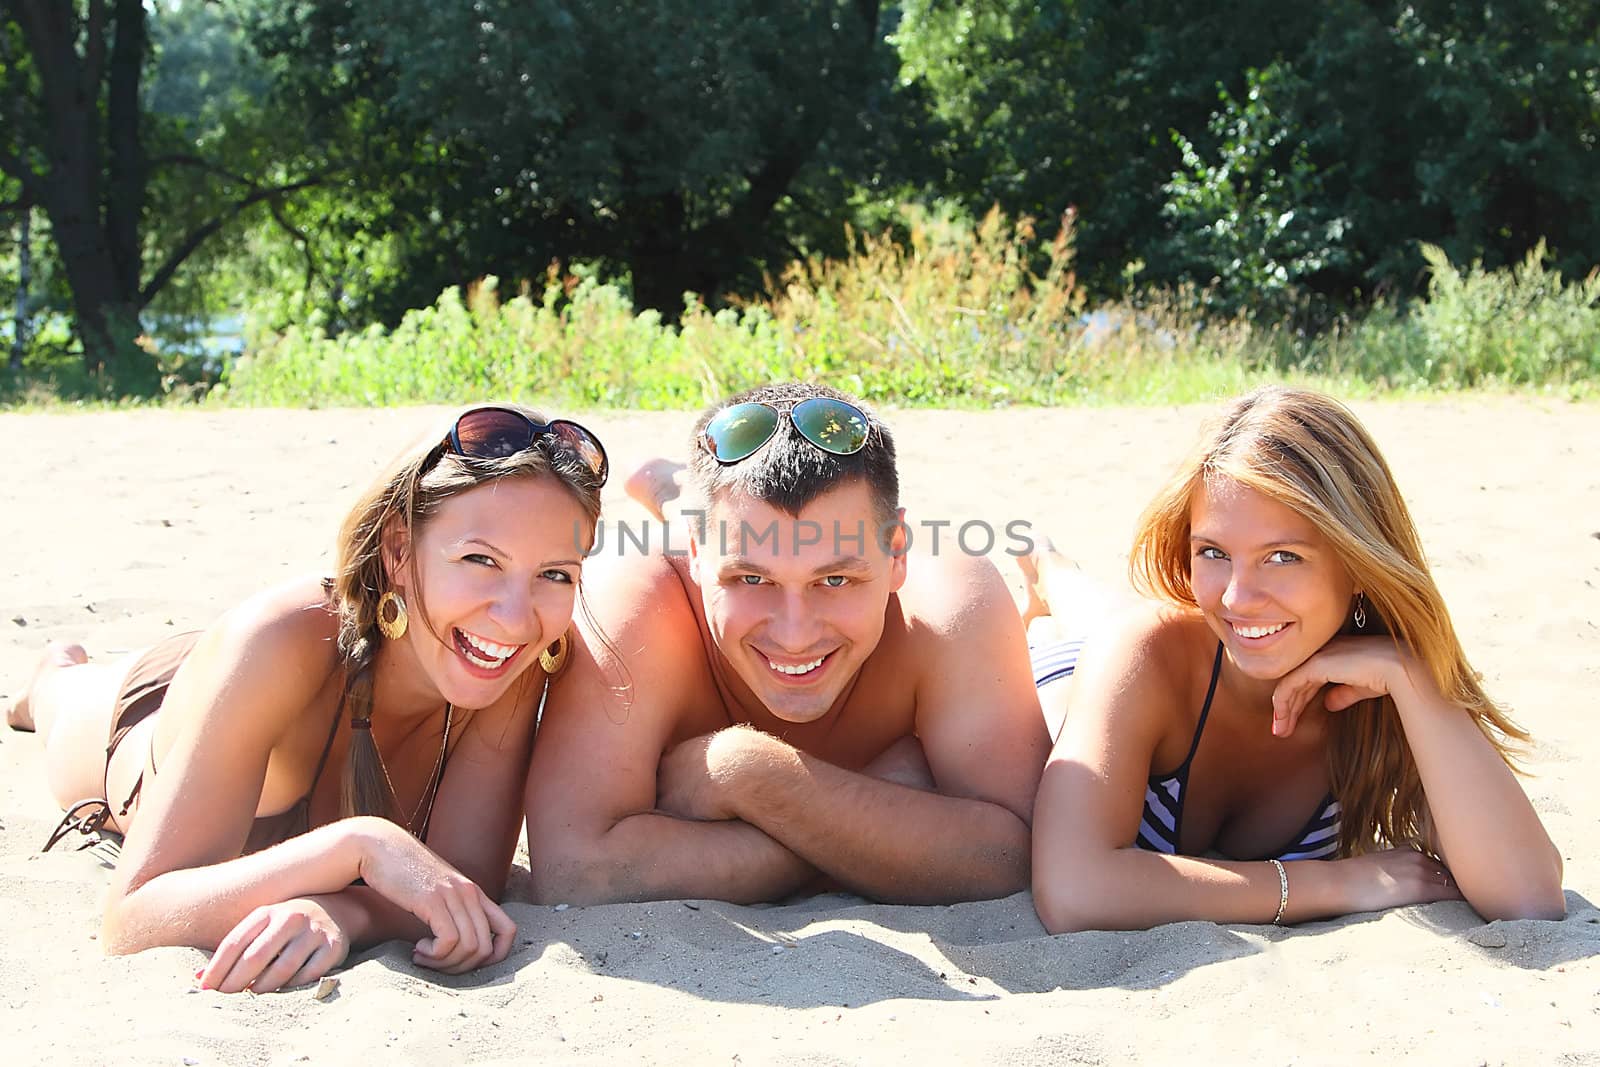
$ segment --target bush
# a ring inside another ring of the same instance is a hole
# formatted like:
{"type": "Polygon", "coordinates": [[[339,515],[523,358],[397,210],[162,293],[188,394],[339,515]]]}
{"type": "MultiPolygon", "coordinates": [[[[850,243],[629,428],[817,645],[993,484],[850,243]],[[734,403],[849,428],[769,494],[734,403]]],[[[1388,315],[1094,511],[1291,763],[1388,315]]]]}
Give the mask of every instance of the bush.
{"type": "Polygon", "coordinates": [[[397,327],[330,336],[319,329],[290,329],[231,366],[216,397],[232,404],[366,405],[536,397],[544,404],[652,408],[694,407],[762,382],[793,378],[823,380],[877,403],[937,406],[1103,402],[1165,403],[1208,399],[1268,380],[1293,380],[1347,394],[1480,387],[1554,387],[1585,393],[1600,366],[1600,279],[1568,284],[1547,265],[1542,245],[1514,270],[1458,269],[1435,246],[1422,249],[1430,272],[1428,298],[1407,308],[1381,303],[1360,319],[1337,319],[1318,332],[1254,315],[1248,305],[1223,318],[1200,313],[1218,302],[1190,289],[1147,291],[1136,300],[1088,309],[1073,270],[1070,216],[1054,241],[1040,248],[1029,219],[1010,222],[994,210],[975,225],[942,213],[910,212],[903,245],[885,236],[851,234],[848,258],[798,260],[768,282],[772,298],[713,311],[688,294],[679,326],[666,325],[656,313],[634,314],[628,294],[586,271],[548,273],[542,292],[501,301],[494,277],[407,314],[397,327]]]}

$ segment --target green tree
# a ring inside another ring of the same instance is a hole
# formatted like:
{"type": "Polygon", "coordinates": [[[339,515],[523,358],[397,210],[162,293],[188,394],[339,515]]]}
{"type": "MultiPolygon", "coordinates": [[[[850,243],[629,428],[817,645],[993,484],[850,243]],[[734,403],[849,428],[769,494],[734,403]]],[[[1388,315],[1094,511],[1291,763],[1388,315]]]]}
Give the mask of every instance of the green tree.
{"type": "Polygon", "coordinates": [[[1513,264],[1546,235],[1561,270],[1580,274],[1600,259],[1600,192],[1592,181],[1600,122],[1600,6],[1536,0],[1340,0],[1298,6],[1250,0],[1207,6],[1160,0],[906,0],[894,39],[906,62],[903,78],[923,87],[945,131],[939,148],[946,170],[932,186],[980,211],[991,203],[1048,221],[1077,206],[1079,251],[1086,280],[1114,290],[1130,262],[1143,262],[1142,282],[1207,284],[1235,269],[1239,245],[1263,237],[1279,246],[1265,257],[1290,272],[1292,288],[1350,306],[1381,292],[1418,293],[1424,281],[1419,242],[1439,243],[1454,259],[1513,264]],[[1245,206],[1259,220],[1288,218],[1284,233],[1228,226],[1228,213],[1245,206]],[[1251,87],[1252,72],[1273,71],[1271,85],[1251,87]],[[1201,231],[1223,220],[1223,241],[1201,231]]]}
{"type": "Polygon", "coordinates": [[[347,117],[338,139],[318,141],[320,151],[359,177],[360,195],[381,197],[387,212],[386,268],[369,295],[372,308],[385,319],[432,299],[442,287],[485,273],[524,280],[541,277],[550,259],[589,259],[630,278],[636,304],[675,314],[687,289],[711,296],[759,282],[762,267],[845,221],[850,193],[885,171],[894,132],[896,59],[883,38],[878,0],[828,0],[776,5],[749,0],[664,0],[651,4],[506,0],[429,4],[406,0],[372,0],[360,4],[266,0],[254,39],[279,65],[293,91],[347,117]]]}
{"type": "Polygon", "coordinates": [[[53,257],[61,264],[87,369],[125,377],[139,374],[149,361],[133,344],[141,314],[204,244],[247,210],[317,183],[317,176],[273,180],[274,162],[258,161],[243,173],[171,122],[150,114],[143,99],[147,72],[153,60],[152,19],[202,18],[206,10],[196,3],[148,9],[142,0],[0,0],[0,37],[7,43],[0,55],[0,95],[17,103],[15,118],[0,134],[0,170],[48,217],[53,257]]]}

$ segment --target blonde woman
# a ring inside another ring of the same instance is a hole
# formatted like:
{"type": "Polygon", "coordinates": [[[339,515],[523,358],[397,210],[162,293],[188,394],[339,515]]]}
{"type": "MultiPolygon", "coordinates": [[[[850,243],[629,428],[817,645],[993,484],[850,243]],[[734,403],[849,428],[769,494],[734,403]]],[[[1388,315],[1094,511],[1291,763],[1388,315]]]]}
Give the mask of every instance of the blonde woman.
{"type": "MultiPolygon", "coordinates": [[[[1144,512],[1129,563],[1135,586],[1158,603],[1132,612],[1072,670],[1070,649],[1037,649],[1042,703],[1065,723],[1045,770],[1034,812],[1033,885],[1036,908],[1049,931],[1144,928],[1178,920],[1287,923],[1443,899],[1464,899],[1486,918],[1563,916],[1562,860],[1510,769],[1510,753],[1526,736],[1485,693],[1468,663],[1428,568],[1410,514],[1376,445],[1347,408],[1317,393],[1269,387],[1239,399],[1144,512]]],[[[1046,552],[1036,561],[1039,595],[1076,580],[1063,560],[1046,552]]]]}
{"type": "Polygon", "coordinates": [[[498,905],[519,830],[524,776],[547,674],[560,669],[582,561],[597,521],[607,459],[593,433],[513,406],[470,408],[399,457],[358,502],[340,530],[337,577],[294,581],[248,599],[203,633],[176,637],[115,663],[90,663],[79,646],[53,647],[7,720],[42,736],[52,790],[69,815],[61,831],[105,827],[127,834],[104,917],[103,945],[114,954],[173,944],[215,950],[199,977],[207,988],[263,991],[309,982],[342,962],[351,947],[397,938],[413,939],[417,964],[454,974],[505,958],[516,928],[498,905]]]}

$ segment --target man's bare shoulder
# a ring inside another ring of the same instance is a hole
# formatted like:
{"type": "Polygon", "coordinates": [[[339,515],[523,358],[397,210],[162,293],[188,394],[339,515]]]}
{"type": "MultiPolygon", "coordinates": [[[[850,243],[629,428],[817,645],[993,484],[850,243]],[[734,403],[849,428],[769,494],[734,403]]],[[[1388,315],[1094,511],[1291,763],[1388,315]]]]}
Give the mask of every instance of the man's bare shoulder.
{"type": "Polygon", "coordinates": [[[680,561],[658,554],[638,554],[600,557],[586,564],[582,579],[582,611],[609,632],[637,631],[640,636],[656,636],[658,632],[687,632],[692,636],[697,626],[695,613],[690,602],[686,576],[680,576],[679,566],[687,567],[687,561],[680,561]]]}
{"type": "Polygon", "coordinates": [[[581,607],[573,614],[581,637],[573,674],[593,673],[606,679],[606,688],[633,690],[644,684],[657,699],[694,680],[697,672],[704,673],[704,649],[698,616],[690,599],[690,587],[677,568],[687,562],[658,555],[639,554],[593,560],[584,569],[581,607]]]}
{"type": "Polygon", "coordinates": [[[941,640],[970,636],[970,627],[1000,623],[1020,625],[1017,610],[1008,588],[993,562],[988,557],[953,551],[935,554],[914,551],[907,559],[907,577],[899,593],[901,613],[910,632],[941,640]]]}

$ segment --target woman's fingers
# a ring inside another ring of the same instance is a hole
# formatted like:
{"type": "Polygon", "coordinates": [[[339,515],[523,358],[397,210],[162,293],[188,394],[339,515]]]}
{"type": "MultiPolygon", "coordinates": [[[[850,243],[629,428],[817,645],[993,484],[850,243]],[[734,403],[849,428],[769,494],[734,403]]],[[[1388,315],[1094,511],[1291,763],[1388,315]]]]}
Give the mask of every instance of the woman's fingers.
{"type": "Polygon", "coordinates": [[[285,924],[284,931],[287,938],[275,955],[255,978],[251,980],[248,987],[256,993],[272,992],[291,984],[290,980],[316,951],[320,941],[309,927],[295,930],[291,924],[285,924]]]}
{"type": "Polygon", "coordinates": [[[515,923],[502,909],[474,885],[468,885],[465,897],[459,900],[464,909],[463,922],[471,924],[472,939],[463,936],[456,952],[447,955],[427,951],[423,943],[419,943],[413,957],[414,963],[447,973],[464,973],[487,964],[501,961],[508,955],[514,943],[516,931],[515,923]]]}
{"type": "Polygon", "coordinates": [[[432,959],[446,959],[455,951],[460,939],[459,932],[451,912],[445,900],[435,899],[428,908],[423,909],[428,914],[419,915],[429,926],[432,935],[417,942],[414,954],[432,959]]]}
{"type": "Polygon", "coordinates": [[[279,925],[269,924],[268,928],[247,946],[230,969],[212,988],[227,993],[240,992],[251,986],[268,969],[291,938],[291,934],[279,925]]]}
{"type": "Polygon", "coordinates": [[[256,909],[230,931],[219,944],[205,967],[198,975],[201,989],[219,989],[223,978],[229,975],[241,956],[254,942],[271,921],[271,913],[263,909],[256,909]]]}
{"type": "Polygon", "coordinates": [[[516,924],[503,909],[485,895],[483,899],[488,920],[493,933],[491,953],[484,963],[498,963],[506,958],[515,942],[516,924]]]}
{"type": "Polygon", "coordinates": [[[1295,672],[1283,679],[1275,690],[1272,731],[1275,736],[1288,737],[1293,733],[1303,713],[1321,687],[1321,681],[1295,672]]]}
{"type": "Polygon", "coordinates": [[[319,945],[292,976],[282,984],[281,988],[290,988],[308,984],[320,978],[339,964],[343,958],[338,946],[324,942],[319,945]]]}
{"type": "Polygon", "coordinates": [[[432,952],[424,953],[429,958],[424,965],[449,973],[470,969],[470,963],[477,955],[480,936],[479,923],[483,923],[483,943],[488,941],[486,921],[472,913],[480,910],[464,899],[463,888],[475,895],[476,885],[463,887],[455,885],[442,894],[444,904],[458,933],[454,943],[447,951],[437,945],[432,952]]]}

